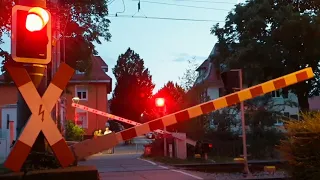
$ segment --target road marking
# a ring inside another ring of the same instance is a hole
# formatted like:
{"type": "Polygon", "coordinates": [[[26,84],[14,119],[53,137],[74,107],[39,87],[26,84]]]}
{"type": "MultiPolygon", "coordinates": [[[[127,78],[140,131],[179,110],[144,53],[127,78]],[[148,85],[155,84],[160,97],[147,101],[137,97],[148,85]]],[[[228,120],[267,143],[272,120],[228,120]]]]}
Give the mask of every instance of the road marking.
{"type": "Polygon", "coordinates": [[[171,171],[180,173],[185,175],[188,176],[192,177],[196,179],[203,180],[203,178],[190,174],[182,171],[172,169],[171,171]]]}
{"type": "Polygon", "coordinates": [[[138,159],[149,163],[153,165],[157,165],[157,164],[151,161],[139,158],[136,159],[138,159]]]}
{"type": "Polygon", "coordinates": [[[167,167],[159,165],[159,167],[165,169],[170,169],[167,167]]]}

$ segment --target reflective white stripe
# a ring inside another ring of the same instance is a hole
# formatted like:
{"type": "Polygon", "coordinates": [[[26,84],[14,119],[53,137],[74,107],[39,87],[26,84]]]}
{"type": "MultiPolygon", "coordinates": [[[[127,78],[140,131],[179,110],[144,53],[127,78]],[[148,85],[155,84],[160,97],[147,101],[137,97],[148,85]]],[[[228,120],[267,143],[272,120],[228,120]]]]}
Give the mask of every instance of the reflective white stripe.
{"type": "Polygon", "coordinates": [[[26,144],[31,147],[32,147],[41,130],[41,123],[39,123],[39,120],[41,121],[40,119],[38,120],[33,120],[31,119],[35,119],[40,117],[33,114],[32,114],[29,121],[26,124],[24,128],[21,132],[21,135],[19,137],[19,141],[20,141],[26,144]]]}
{"type": "Polygon", "coordinates": [[[150,132],[150,129],[148,124],[143,124],[141,125],[135,127],[135,128],[137,135],[138,136],[144,134],[146,133],[144,132],[150,132]]]}
{"type": "Polygon", "coordinates": [[[120,133],[116,133],[116,136],[117,142],[122,142],[123,141],[122,137],[120,133]]]}
{"type": "Polygon", "coordinates": [[[118,144],[117,138],[115,133],[110,133],[110,134],[99,136],[96,138],[90,139],[74,144],[72,147],[78,159],[79,160],[92,155],[108,149],[112,148],[118,144]]]}
{"type": "Polygon", "coordinates": [[[59,97],[57,94],[62,92],[62,90],[54,85],[49,86],[44,95],[46,100],[45,104],[42,99],[38,93],[33,83],[29,82],[19,87],[19,91],[20,91],[32,114],[27,124],[26,131],[27,132],[23,132],[19,138],[19,140],[29,145],[33,145],[41,129],[42,130],[48,142],[51,146],[63,138],[56,126],[50,114],[52,108],[59,97]],[[47,105],[51,106],[50,112],[47,108],[47,105]],[[42,111],[44,120],[42,123],[42,117],[42,111]],[[41,112],[40,111],[41,106],[41,112]],[[29,134],[26,133],[31,133],[29,134]]]}
{"type": "Polygon", "coordinates": [[[46,108],[51,111],[60,97],[62,92],[64,91],[52,83],[50,83],[47,89],[43,95],[42,100],[42,101],[45,105],[46,108]]]}
{"type": "MultiPolygon", "coordinates": [[[[138,123],[134,121],[117,116],[101,111],[95,109],[82,105],[74,103],[72,103],[72,105],[73,107],[81,109],[92,113],[107,117],[108,118],[117,120],[131,125],[136,126],[141,125],[141,123],[138,123]]],[[[154,131],[158,133],[165,134],[163,133],[171,134],[170,132],[166,132],[162,130],[159,129],[154,131]]]]}

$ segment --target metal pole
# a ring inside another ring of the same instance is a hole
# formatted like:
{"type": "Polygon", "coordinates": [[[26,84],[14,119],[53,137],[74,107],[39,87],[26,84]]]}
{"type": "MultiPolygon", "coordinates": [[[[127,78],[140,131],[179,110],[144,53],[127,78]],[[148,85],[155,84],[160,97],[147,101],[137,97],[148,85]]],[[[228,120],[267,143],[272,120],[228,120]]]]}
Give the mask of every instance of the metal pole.
{"type": "MultiPolygon", "coordinates": [[[[164,155],[166,158],[167,154],[167,143],[166,138],[166,134],[165,132],[164,134],[164,155]]],[[[166,113],[166,106],[164,106],[164,110],[162,114],[163,115],[167,114],[166,113]]],[[[166,132],[166,126],[164,126],[164,131],[166,132]]]]}
{"type": "MultiPolygon", "coordinates": [[[[248,165],[247,149],[246,136],[246,131],[245,118],[244,103],[242,100],[241,105],[241,116],[242,132],[242,138],[243,150],[244,166],[244,171],[250,176],[251,174],[248,165]]],[[[243,84],[242,69],[239,70],[239,75],[240,91],[243,89],[243,84]]]]}
{"type": "MultiPolygon", "coordinates": [[[[45,65],[33,64],[24,64],[25,67],[30,76],[32,81],[37,89],[39,94],[42,96],[44,93],[47,86],[47,66],[45,65]]],[[[17,138],[20,135],[23,128],[31,115],[31,112],[28,107],[20,92],[18,92],[17,113],[17,138]]],[[[42,132],[40,132],[38,137],[36,140],[32,151],[41,152],[45,152],[46,148],[45,147],[45,138],[42,132]]],[[[45,8],[46,6],[46,1],[44,0],[19,0],[19,5],[31,6],[35,6],[45,8]]]]}

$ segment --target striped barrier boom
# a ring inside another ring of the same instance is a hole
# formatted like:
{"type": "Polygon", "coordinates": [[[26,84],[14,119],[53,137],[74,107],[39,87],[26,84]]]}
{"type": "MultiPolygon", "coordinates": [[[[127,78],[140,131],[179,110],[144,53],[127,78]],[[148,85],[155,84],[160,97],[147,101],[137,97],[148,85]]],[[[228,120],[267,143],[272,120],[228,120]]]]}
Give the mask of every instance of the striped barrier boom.
{"type": "MultiPolygon", "coordinates": [[[[78,108],[92,113],[106,117],[112,119],[118,120],[118,121],[126,123],[134,126],[141,125],[141,123],[138,123],[134,121],[111,114],[88,107],[84,105],[81,105],[77,103],[72,103],[72,107],[78,108]]],[[[154,131],[161,134],[168,134],[173,136],[174,138],[182,140],[184,140],[177,136],[176,135],[171,133],[172,132],[164,131],[159,129],[154,131]]],[[[189,144],[193,146],[197,145],[196,144],[196,141],[192,140],[188,138],[187,137],[186,142],[189,144]]]]}
{"type": "MultiPolygon", "coordinates": [[[[141,125],[141,123],[135,122],[135,121],[124,118],[111,114],[95,109],[82,105],[76,103],[72,103],[72,107],[78,108],[92,113],[106,117],[112,119],[118,120],[118,121],[126,123],[134,126],[141,125]]],[[[172,134],[169,132],[158,129],[154,131],[161,134],[172,134]]]]}
{"type": "Polygon", "coordinates": [[[55,155],[63,168],[73,163],[75,159],[73,154],[67,145],[52,118],[50,113],[74,72],[74,70],[65,63],[61,64],[51,83],[50,84],[42,97],[38,93],[38,92],[26,70],[22,65],[11,62],[5,64],[5,66],[32,113],[30,118],[24,128],[4,164],[5,167],[14,171],[20,171],[20,170],[39,134],[42,131],[55,155]]]}
{"type": "Polygon", "coordinates": [[[242,90],[217,99],[206,102],[180,111],[151,121],[131,128],[125,130],[117,133],[113,133],[103,136],[101,136],[95,139],[86,140],[73,146],[72,147],[78,159],[79,158],[84,158],[115,146],[121,142],[125,141],[154,130],[158,129],[162,129],[167,126],[187,120],[211,112],[233,105],[246,100],[251,99],[294,84],[313,78],[314,74],[311,68],[306,68],[299,71],[277,78],[255,86],[248,88],[242,90]]]}

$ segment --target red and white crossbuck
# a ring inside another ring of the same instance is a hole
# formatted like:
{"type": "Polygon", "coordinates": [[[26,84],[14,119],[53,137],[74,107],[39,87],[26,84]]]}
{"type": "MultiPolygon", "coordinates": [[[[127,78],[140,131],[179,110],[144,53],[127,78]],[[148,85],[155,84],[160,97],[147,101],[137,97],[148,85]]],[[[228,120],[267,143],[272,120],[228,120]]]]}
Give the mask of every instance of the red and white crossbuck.
{"type": "Polygon", "coordinates": [[[28,156],[31,149],[40,132],[42,131],[46,138],[55,155],[63,168],[73,163],[75,159],[73,154],[67,145],[65,141],[53,120],[50,113],[74,72],[72,68],[65,64],[61,64],[58,71],[42,97],[38,93],[38,92],[26,70],[22,65],[11,62],[5,65],[5,66],[26,102],[32,114],[29,120],[20,135],[8,157],[4,165],[8,168],[14,171],[19,171],[28,156]]]}

